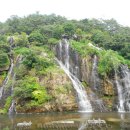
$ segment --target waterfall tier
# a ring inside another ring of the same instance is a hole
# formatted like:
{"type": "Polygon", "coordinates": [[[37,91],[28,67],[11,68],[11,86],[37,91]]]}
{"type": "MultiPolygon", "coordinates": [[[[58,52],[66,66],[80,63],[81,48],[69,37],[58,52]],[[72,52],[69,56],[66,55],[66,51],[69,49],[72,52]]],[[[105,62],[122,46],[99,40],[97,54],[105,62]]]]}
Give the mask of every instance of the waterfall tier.
{"type": "Polygon", "coordinates": [[[73,69],[70,64],[69,46],[69,44],[67,40],[64,40],[64,43],[61,43],[60,41],[59,46],[59,56],[57,60],[57,62],[58,62],[60,66],[68,76],[72,82],[73,86],[76,91],[78,99],[79,109],[79,111],[84,112],[90,112],[94,111],[92,109],[92,107],[89,100],[88,99],[86,92],[83,85],[82,84],[77,77],[78,71],[78,67],[79,66],[75,67],[75,75],[69,71],[73,69]]]}
{"type": "Polygon", "coordinates": [[[115,70],[115,80],[118,92],[118,104],[117,109],[118,107],[118,112],[123,112],[130,111],[130,72],[127,66],[123,65],[120,67],[120,74],[118,74],[117,73],[115,70]],[[118,75],[119,75],[121,76],[119,77],[118,75]]]}

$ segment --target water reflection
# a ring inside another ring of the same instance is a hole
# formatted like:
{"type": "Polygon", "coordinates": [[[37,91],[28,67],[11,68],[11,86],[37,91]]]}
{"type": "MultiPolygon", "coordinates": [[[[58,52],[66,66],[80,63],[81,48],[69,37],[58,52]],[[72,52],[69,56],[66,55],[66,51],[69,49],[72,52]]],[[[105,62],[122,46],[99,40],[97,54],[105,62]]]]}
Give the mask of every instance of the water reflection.
{"type": "Polygon", "coordinates": [[[88,125],[87,120],[91,119],[92,115],[92,113],[81,113],[80,121],[80,125],[78,129],[79,130],[84,130],[87,126],[88,125]]]}
{"type": "MultiPolygon", "coordinates": [[[[17,123],[24,122],[24,121],[29,122],[31,121],[32,123],[30,130],[44,130],[42,127],[46,124],[48,124],[56,121],[60,122],[61,121],[74,121],[74,125],[76,125],[73,130],[86,130],[84,129],[88,128],[88,122],[86,121],[94,119],[97,120],[100,118],[101,120],[105,120],[108,125],[113,127],[111,128],[110,126],[108,130],[130,130],[130,113],[45,113],[47,114],[43,113],[40,114],[25,114],[7,115],[0,115],[0,130],[18,130],[17,123]],[[79,124],[77,125],[75,124],[79,124]]],[[[67,127],[69,128],[62,128],[62,130],[72,130],[72,129],[72,128],[67,127]]],[[[54,130],[60,130],[55,128],[54,130]]],[[[49,129],[44,129],[47,130],[49,129]]]]}
{"type": "Polygon", "coordinates": [[[121,130],[129,130],[130,128],[130,113],[125,113],[127,114],[121,113],[119,113],[120,119],[120,126],[121,130]]]}

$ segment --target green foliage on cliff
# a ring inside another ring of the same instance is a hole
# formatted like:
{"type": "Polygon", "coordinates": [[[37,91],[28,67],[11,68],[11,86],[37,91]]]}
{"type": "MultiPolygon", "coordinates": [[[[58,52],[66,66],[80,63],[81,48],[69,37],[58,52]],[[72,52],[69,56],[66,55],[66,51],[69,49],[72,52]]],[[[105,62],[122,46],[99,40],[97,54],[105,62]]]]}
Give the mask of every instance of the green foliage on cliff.
{"type": "Polygon", "coordinates": [[[89,46],[90,41],[88,40],[87,40],[84,42],[79,42],[72,40],[70,43],[71,47],[75,50],[82,56],[84,57],[88,55],[98,55],[99,52],[96,48],[89,46]]]}
{"type": "Polygon", "coordinates": [[[46,43],[46,39],[45,36],[38,31],[36,31],[32,32],[29,36],[28,39],[30,43],[33,42],[37,42],[37,45],[44,44],[46,43]]]}
{"type": "Polygon", "coordinates": [[[107,51],[102,51],[102,53],[100,54],[98,66],[98,71],[100,75],[105,76],[107,74],[109,75],[111,72],[116,70],[120,68],[118,67],[122,64],[126,64],[130,65],[130,62],[127,60],[126,60],[116,52],[112,51],[113,50],[109,50],[107,51]]]}
{"type": "Polygon", "coordinates": [[[12,97],[10,95],[6,100],[5,104],[3,109],[0,109],[0,114],[4,114],[9,112],[8,111],[10,107],[12,101],[12,97]]]}
{"type": "Polygon", "coordinates": [[[4,111],[7,113],[11,105],[12,99],[12,97],[10,95],[6,100],[6,102],[4,107],[4,111]]]}
{"type": "Polygon", "coordinates": [[[15,86],[14,97],[18,99],[17,100],[21,101],[24,100],[28,99],[36,101],[40,104],[45,102],[46,101],[50,99],[50,97],[47,93],[47,91],[46,91],[44,86],[40,86],[40,84],[38,83],[36,78],[35,77],[27,76],[25,77],[23,78],[25,79],[19,80],[18,80],[15,86]]]}
{"type": "Polygon", "coordinates": [[[73,41],[73,39],[70,43],[70,44],[73,49],[74,50],[78,52],[82,57],[89,57],[87,56],[93,57],[95,55],[97,56],[99,60],[98,61],[98,71],[101,76],[104,76],[108,74],[108,75],[113,71],[118,69],[121,64],[128,64],[126,65],[130,66],[130,61],[126,59],[125,59],[116,52],[111,50],[104,50],[93,45],[94,44],[89,43],[89,41],[81,42],[73,41]]]}
{"type": "Polygon", "coordinates": [[[0,56],[0,68],[8,67],[10,65],[10,61],[8,55],[5,53],[1,53],[0,56]]]}
{"type": "Polygon", "coordinates": [[[14,48],[14,52],[18,55],[18,54],[23,55],[29,54],[30,50],[29,48],[23,47],[16,47],[18,48],[14,48]]]}
{"type": "Polygon", "coordinates": [[[28,40],[26,33],[22,32],[20,33],[22,34],[17,34],[17,32],[14,36],[14,44],[13,42],[14,46],[23,47],[27,47],[29,43],[28,40]]]}
{"type": "Polygon", "coordinates": [[[45,102],[51,99],[51,96],[48,95],[45,89],[45,88],[41,90],[36,90],[32,92],[34,99],[40,104],[45,102]]]}

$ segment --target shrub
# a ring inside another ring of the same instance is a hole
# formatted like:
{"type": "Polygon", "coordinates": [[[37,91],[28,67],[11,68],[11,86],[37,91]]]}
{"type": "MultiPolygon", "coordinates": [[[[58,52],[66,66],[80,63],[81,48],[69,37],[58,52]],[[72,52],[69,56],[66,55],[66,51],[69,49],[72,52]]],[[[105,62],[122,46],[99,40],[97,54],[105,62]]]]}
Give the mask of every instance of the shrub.
{"type": "Polygon", "coordinates": [[[21,35],[17,34],[19,35],[15,35],[14,40],[15,38],[14,42],[15,46],[26,47],[27,47],[29,43],[28,44],[28,39],[26,33],[22,32],[21,35]]]}
{"type": "Polygon", "coordinates": [[[28,38],[29,42],[36,42],[41,43],[45,43],[46,39],[45,38],[40,32],[36,31],[35,31],[31,33],[28,38]]]}
{"type": "Polygon", "coordinates": [[[117,70],[121,64],[126,64],[127,62],[127,60],[126,60],[116,52],[112,51],[113,50],[109,50],[107,51],[102,51],[102,53],[101,53],[99,62],[98,66],[98,70],[99,74],[102,74],[100,75],[105,76],[107,74],[108,74],[113,70],[117,70]]]}
{"type": "Polygon", "coordinates": [[[46,88],[42,88],[42,90],[36,90],[32,92],[34,93],[32,93],[35,100],[38,101],[39,104],[43,103],[47,101],[52,97],[48,95],[45,89],[46,88]]]}
{"type": "Polygon", "coordinates": [[[28,101],[33,100],[38,101],[39,104],[43,103],[49,100],[50,99],[52,98],[47,94],[45,87],[41,86],[40,85],[37,81],[38,80],[34,77],[28,76],[26,77],[22,80],[18,80],[15,85],[14,93],[14,97],[18,99],[19,100],[30,100],[28,101]]]}
{"type": "Polygon", "coordinates": [[[56,45],[58,42],[58,40],[54,38],[52,38],[48,39],[49,46],[50,45],[56,45]]]}
{"type": "Polygon", "coordinates": [[[2,53],[1,55],[0,53],[0,68],[6,67],[9,66],[10,62],[8,55],[6,53],[2,53]]]}
{"type": "Polygon", "coordinates": [[[6,100],[6,102],[4,106],[4,110],[6,114],[7,113],[10,107],[12,101],[12,97],[10,95],[6,100]]]}

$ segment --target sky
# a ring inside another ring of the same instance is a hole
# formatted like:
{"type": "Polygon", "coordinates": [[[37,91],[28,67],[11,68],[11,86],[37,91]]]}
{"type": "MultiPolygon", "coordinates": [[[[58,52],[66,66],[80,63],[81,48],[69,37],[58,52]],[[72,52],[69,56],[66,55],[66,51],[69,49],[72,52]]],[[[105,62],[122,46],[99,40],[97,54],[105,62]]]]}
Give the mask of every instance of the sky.
{"type": "Polygon", "coordinates": [[[53,14],[64,16],[69,19],[76,19],[78,20],[86,18],[109,19],[114,18],[120,24],[126,26],[130,26],[130,0],[1,0],[0,5],[0,21],[3,22],[7,20],[7,18],[8,18],[13,15],[17,15],[20,17],[26,16],[30,14],[32,14],[38,12],[41,14],[50,14],[55,13],[53,14]]]}

